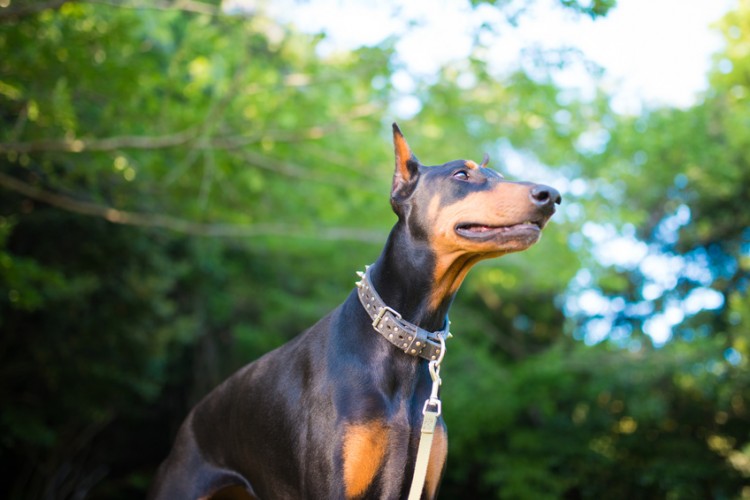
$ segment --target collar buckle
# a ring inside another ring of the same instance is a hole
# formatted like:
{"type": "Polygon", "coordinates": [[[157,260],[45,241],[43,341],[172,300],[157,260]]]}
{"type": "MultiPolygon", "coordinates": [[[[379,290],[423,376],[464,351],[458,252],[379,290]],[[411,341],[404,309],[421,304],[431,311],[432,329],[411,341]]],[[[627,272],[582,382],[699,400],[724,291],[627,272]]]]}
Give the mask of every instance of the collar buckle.
{"type": "Polygon", "coordinates": [[[379,326],[386,313],[390,312],[393,315],[398,319],[402,319],[402,316],[398,312],[386,305],[384,305],[379,308],[379,312],[375,317],[372,323],[373,328],[378,329],[379,326]]]}

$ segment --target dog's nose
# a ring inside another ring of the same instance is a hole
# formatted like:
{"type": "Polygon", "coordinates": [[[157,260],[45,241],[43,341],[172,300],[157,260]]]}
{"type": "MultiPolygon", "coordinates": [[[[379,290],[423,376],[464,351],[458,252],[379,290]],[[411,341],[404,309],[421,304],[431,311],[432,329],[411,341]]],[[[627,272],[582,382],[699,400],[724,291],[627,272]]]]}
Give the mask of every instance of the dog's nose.
{"type": "Polygon", "coordinates": [[[562,199],[561,196],[557,190],[549,186],[543,185],[535,185],[530,191],[531,202],[540,207],[547,206],[552,206],[555,204],[560,204],[562,199]]]}

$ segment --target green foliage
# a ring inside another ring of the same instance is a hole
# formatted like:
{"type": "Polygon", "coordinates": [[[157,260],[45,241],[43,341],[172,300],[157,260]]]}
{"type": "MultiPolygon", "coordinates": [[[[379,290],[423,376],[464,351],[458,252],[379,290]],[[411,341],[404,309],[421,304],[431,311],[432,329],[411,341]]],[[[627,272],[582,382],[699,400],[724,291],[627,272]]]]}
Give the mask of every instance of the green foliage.
{"type": "Polygon", "coordinates": [[[617,5],[617,0],[597,0],[581,2],[578,0],[560,0],[563,6],[570,8],[581,13],[588,14],[591,18],[595,18],[607,15],[609,11],[617,5]]]}
{"type": "Polygon", "coordinates": [[[677,342],[657,351],[630,353],[602,344],[592,348],[566,342],[503,368],[492,364],[484,347],[472,349],[456,345],[445,369],[446,418],[450,424],[452,456],[465,457],[479,455],[477,460],[454,460],[449,467],[445,495],[448,499],[469,496],[475,498],[562,498],[574,493],[586,498],[668,498],[730,497],[745,485],[747,469],[732,462],[747,464],[743,453],[736,448],[746,427],[747,409],[736,404],[747,395],[747,373],[722,363],[722,343],[707,339],[696,345],[677,342]]]}
{"type": "MultiPolygon", "coordinates": [[[[238,17],[220,12],[214,3],[187,3],[180,8],[124,8],[108,3],[66,2],[54,10],[42,1],[0,14],[0,216],[0,464],[0,496],[11,498],[140,498],[188,408],[233,370],[293,337],[339,303],[352,287],[355,271],[375,259],[394,219],[387,198],[393,162],[388,130],[397,94],[391,85],[394,41],[322,57],[317,50],[322,37],[302,35],[259,14],[238,17]]],[[[604,93],[589,103],[554,85],[547,67],[505,75],[492,74],[479,47],[469,59],[444,67],[436,80],[418,82],[419,114],[400,123],[417,155],[428,164],[490,152],[495,168],[526,180],[563,184],[565,202],[540,243],[527,252],[480,264],[467,279],[452,313],[456,335],[446,359],[444,405],[452,442],[442,498],[739,498],[749,492],[748,407],[750,225],[745,204],[750,197],[748,3],[743,1],[720,25],[727,40],[703,101],[689,109],[651,109],[636,117],[614,115],[604,93]],[[586,227],[601,227],[639,242],[655,256],[680,262],[673,287],[661,284],[639,263],[603,265],[586,227]],[[643,333],[650,318],[686,302],[708,288],[722,296],[718,307],[687,310],[671,341],[657,350],[643,333]],[[587,290],[603,298],[610,312],[574,312],[569,305],[587,290]],[[615,333],[595,347],[579,340],[604,320],[615,333]],[[515,155],[529,171],[514,170],[508,155],[515,155]]],[[[560,2],[593,18],[607,13],[615,1],[560,2]]],[[[514,2],[485,2],[516,16],[514,2]]]]}
{"type": "MultiPolygon", "coordinates": [[[[586,14],[592,18],[596,18],[606,16],[610,10],[617,5],[617,0],[559,0],[560,4],[564,7],[578,13],[586,14]]],[[[512,0],[471,0],[471,4],[475,6],[486,4],[505,7],[506,8],[513,5],[512,0]]]]}

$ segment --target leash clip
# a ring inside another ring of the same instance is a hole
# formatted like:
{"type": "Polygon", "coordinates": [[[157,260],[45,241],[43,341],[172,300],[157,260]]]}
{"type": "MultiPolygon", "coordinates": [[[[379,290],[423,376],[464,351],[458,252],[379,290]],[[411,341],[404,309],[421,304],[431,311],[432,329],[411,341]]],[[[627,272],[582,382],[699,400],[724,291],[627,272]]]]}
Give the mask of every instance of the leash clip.
{"type": "Polygon", "coordinates": [[[428,367],[432,382],[432,387],[430,396],[425,402],[422,413],[426,416],[428,412],[432,414],[436,417],[441,415],[441,402],[438,393],[443,380],[440,377],[440,366],[445,354],[445,340],[442,334],[438,334],[437,336],[441,346],[440,353],[438,359],[429,362],[428,367]],[[431,411],[430,407],[434,407],[435,409],[431,411]]]}
{"type": "Polygon", "coordinates": [[[424,405],[422,414],[426,416],[428,413],[433,415],[435,417],[439,417],[442,412],[441,401],[438,399],[433,400],[431,397],[430,399],[426,400],[424,405]],[[434,410],[430,408],[430,407],[434,407],[434,410]]]}

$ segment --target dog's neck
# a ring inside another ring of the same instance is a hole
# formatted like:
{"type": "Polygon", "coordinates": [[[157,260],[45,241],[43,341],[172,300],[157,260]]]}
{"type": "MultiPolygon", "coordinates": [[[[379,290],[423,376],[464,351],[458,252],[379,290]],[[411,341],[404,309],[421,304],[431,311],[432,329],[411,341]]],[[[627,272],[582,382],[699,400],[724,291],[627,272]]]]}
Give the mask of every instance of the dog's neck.
{"type": "Polygon", "coordinates": [[[443,328],[446,316],[454,299],[457,288],[466,272],[456,276],[449,285],[439,278],[450,279],[437,274],[438,260],[430,246],[425,242],[417,240],[411,236],[402,223],[398,223],[392,230],[382,253],[370,271],[373,286],[387,305],[401,314],[404,319],[428,331],[437,331],[443,328]]]}

